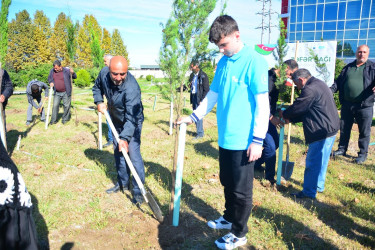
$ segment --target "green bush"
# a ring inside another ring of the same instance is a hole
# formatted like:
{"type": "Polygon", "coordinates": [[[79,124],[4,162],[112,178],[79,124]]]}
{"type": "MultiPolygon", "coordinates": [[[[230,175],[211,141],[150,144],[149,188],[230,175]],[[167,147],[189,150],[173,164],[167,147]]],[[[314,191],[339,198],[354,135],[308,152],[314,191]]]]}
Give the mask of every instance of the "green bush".
{"type": "Polygon", "coordinates": [[[146,78],[147,81],[151,81],[154,77],[151,75],[147,75],[146,78]]]}
{"type": "Polygon", "coordinates": [[[91,78],[89,72],[84,69],[82,69],[77,72],[77,79],[75,79],[75,85],[78,87],[82,88],[90,86],[91,82],[91,78]]]}
{"type": "Polygon", "coordinates": [[[36,67],[34,66],[29,66],[24,69],[25,70],[20,70],[19,72],[11,71],[7,71],[14,86],[21,87],[26,87],[28,83],[29,82],[34,79],[36,79],[45,83],[48,84],[48,77],[49,73],[52,68],[52,64],[41,64],[36,67]]]}
{"type": "Polygon", "coordinates": [[[89,74],[90,74],[91,82],[95,82],[96,79],[101,69],[99,68],[94,67],[92,68],[86,69],[89,74]]]}

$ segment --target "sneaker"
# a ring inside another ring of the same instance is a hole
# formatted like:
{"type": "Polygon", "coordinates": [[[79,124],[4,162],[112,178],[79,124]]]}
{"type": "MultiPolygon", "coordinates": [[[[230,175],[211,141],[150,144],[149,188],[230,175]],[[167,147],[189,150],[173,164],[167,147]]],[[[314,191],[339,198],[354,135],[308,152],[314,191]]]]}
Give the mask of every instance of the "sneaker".
{"type": "Polygon", "coordinates": [[[28,126],[32,123],[29,121],[27,121],[26,124],[28,126]]]}
{"type": "Polygon", "coordinates": [[[220,218],[216,220],[212,220],[208,221],[207,225],[211,228],[216,229],[228,229],[230,230],[232,226],[232,223],[231,223],[226,220],[221,216],[220,218]]]}
{"type": "Polygon", "coordinates": [[[247,242],[247,238],[245,237],[239,238],[234,235],[235,234],[229,233],[215,241],[216,246],[221,249],[233,249],[246,244],[247,242]]]}
{"type": "Polygon", "coordinates": [[[333,155],[334,157],[339,156],[346,156],[346,151],[343,149],[339,148],[339,149],[333,152],[333,155]]]}
{"type": "Polygon", "coordinates": [[[108,141],[107,143],[103,145],[104,149],[106,147],[112,146],[110,145],[113,145],[113,141],[108,141]]]}
{"type": "Polygon", "coordinates": [[[293,197],[301,199],[308,198],[313,200],[317,199],[315,197],[311,197],[304,194],[303,191],[301,191],[297,193],[291,193],[291,196],[295,196],[293,197]]]}
{"type": "Polygon", "coordinates": [[[357,158],[355,158],[355,163],[357,164],[361,164],[365,162],[367,158],[367,154],[361,154],[360,156],[359,154],[357,158]]]}
{"type": "Polygon", "coordinates": [[[137,204],[141,205],[144,201],[143,196],[140,194],[136,195],[133,196],[133,201],[131,201],[135,204],[137,204]]]}

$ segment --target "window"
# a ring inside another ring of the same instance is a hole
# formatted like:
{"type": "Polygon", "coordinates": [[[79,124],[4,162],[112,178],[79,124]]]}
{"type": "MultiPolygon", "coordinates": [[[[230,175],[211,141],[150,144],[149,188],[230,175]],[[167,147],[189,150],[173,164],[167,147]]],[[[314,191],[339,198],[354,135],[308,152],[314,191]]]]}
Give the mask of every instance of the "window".
{"type": "Polygon", "coordinates": [[[305,0],[305,4],[316,4],[317,0],[305,0]]]}
{"type": "Polygon", "coordinates": [[[323,24],[322,22],[316,22],[316,30],[322,30],[323,24]]]}
{"type": "Polygon", "coordinates": [[[360,37],[358,38],[363,39],[367,39],[367,29],[365,30],[360,30],[360,37]]]}
{"type": "Polygon", "coordinates": [[[291,23],[295,23],[296,21],[296,7],[292,7],[291,9],[290,20],[291,23]]]}
{"type": "Polygon", "coordinates": [[[316,6],[314,5],[308,5],[304,7],[304,22],[308,22],[315,21],[316,11],[316,6]]]}
{"type": "Polygon", "coordinates": [[[339,30],[344,30],[345,25],[345,21],[338,21],[337,28],[339,30]]]}
{"type": "Polygon", "coordinates": [[[347,14],[346,18],[349,19],[359,19],[360,17],[361,5],[361,1],[352,1],[347,3],[347,14]]]}
{"type": "MultiPolygon", "coordinates": [[[[367,45],[371,48],[375,48],[375,40],[368,40],[367,45]]],[[[371,58],[375,58],[375,51],[370,49],[370,52],[369,57],[371,58]]]]}
{"type": "Polygon", "coordinates": [[[324,22],[324,28],[325,32],[327,30],[336,30],[336,22],[324,22]]]}
{"type": "Polygon", "coordinates": [[[295,6],[296,4],[297,6],[297,0],[291,0],[291,5],[295,6]]]}
{"type": "Polygon", "coordinates": [[[358,30],[347,30],[346,29],[344,38],[347,39],[358,39],[358,30]]]}
{"type": "Polygon", "coordinates": [[[314,32],[305,32],[304,31],[302,40],[305,41],[314,41],[314,32]]]}
{"type": "Polygon", "coordinates": [[[298,22],[296,31],[302,31],[302,25],[303,24],[299,23],[298,22]]]}
{"type": "Polygon", "coordinates": [[[363,29],[367,29],[368,27],[369,20],[368,19],[364,19],[362,20],[361,20],[360,24],[360,28],[363,29]]]}
{"type": "MultiPolygon", "coordinates": [[[[375,28],[375,19],[370,19],[370,23],[369,28],[375,28]]],[[[374,5],[375,7],[375,4],[374,5]]]]}
{"type": "Polygon", "coordinates": [[[318,4],[317,11],[317,21],[323,21],[323,17],[324,5],[322,4],[318,4]]]}
{"type": "Polygon", "coordinates": [[[301,41],[301,36],[302,32],[298,32],[297,34],[296,32],[296,40],[301,41]]]}
{"type": "Polygon", "coordinates": [[[297,22],[302,22],[303,12],[303,6],[299,6],[298,8],[297,6],[297,22]]]}
{"type": "Polygon", "coordinates": [[[339,6],[339,10],[338,19],[341,20],[345,20],[345,19],[346,3],[344,2],[345,3],[340,3],[339,6]]]}
{"type": "Polygon", "coordinates": [[[348,57],[351,56],[349,57],[355,56],[355,52],[357,47],[357,41],[355,40],[346,40],[344,43],[343,53],[344,57],[348,57]]]}
{"type": "Polygon", "coordinates": [[[369,29],[368,32],[368,38],[374,39],[375,37],[375,29],[369,29]]]}
{"type": "Polygon", "coordinates": [[[304,23],[303,26],[303,31],[314,31],[315,29],[315,23],[304,23]]]}
{"type": "Polygon", "coordinates": [[[289,41],[290,39],[289,43],[291,40],[295,40],[295,32],[290,32],[289,35],[289,41]]]}
{"type": "Polygon", "coordinates": [[[346,21],[345,28],[348,29],[359,29],[359,20],[356,20],[352,21],[346,21]]]}
{"type": "Polygon", "coordinates": [[[323,40],[334,40],[335,38],[335,33],[337,32],[327,31],[325,32],[323,32],[323,40]]]}
{"type": "Polygon", "coordinates": [[[343,39],[344,35],[344,32],[342,31],[337,31],[336,39],[338,40],[341,39],[339,40],[343,39]]]}
{"type": "Polygon", "coordinates": [[[320,41],[323,37],[322,31],[318,31],[316,32],[315,33],[315,39],[316,41],[320,41]]]}
{"type": "MultiPolygon", "coordinates": [[[[362,18],[369,18],[370,8],[370,3],[372,2],[368,1],[363,1],[362,12],[362,18]]],[[[374,3],[373,4],[374,6],[374,3]]]]}
{"type": "Polygon", "coordinates": [[[375,16],[375,6],[374,1],[371,7],[371,12],[370,13],[372,14],[370,14],[373,19],[375,16]]]}
{"type": "Polygon", "coordinates": [[[326,4],[325,7],[324,19],[325,21],[332,20],[337,20],[337,12],[338,4],[336,3],[332,4],[326,4]]]}

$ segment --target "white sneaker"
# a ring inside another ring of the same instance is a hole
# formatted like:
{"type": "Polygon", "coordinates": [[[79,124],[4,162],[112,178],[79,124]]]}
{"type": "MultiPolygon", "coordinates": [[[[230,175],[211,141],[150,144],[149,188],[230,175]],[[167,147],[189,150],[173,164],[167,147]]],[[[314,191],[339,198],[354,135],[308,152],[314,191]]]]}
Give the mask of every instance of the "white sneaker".
{"type": "Polygon", "coordinates": [[[215,220],[208,221],[207,225],[212,228],[215,229],[228,229],[230,230],[232,226],[232,223],[231,223],[226,220],[221,216],[219,219],[215,220]]]}
{"type": "Polygon", "coordinates": [[[245,237],[239,238],[234,235],[235,234],[229,233],[215,241],[215,245],[216,244],[218,248],[223,249],[233,249],[246,244],[247,242],[247,238],[245,237]]]}

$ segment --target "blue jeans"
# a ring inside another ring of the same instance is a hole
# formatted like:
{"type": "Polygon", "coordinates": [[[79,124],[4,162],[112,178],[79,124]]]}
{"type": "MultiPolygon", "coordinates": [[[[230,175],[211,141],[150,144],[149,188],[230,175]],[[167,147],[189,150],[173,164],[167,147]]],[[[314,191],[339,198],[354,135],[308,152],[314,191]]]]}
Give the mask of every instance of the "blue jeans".
{"type": "MultiPolygon", "coordinates": [[[[142,122],[136,128],[132,138],[129,143],[129,150],[128,154],[133,165],[142,183],[144,183],[145,179],[144,163],[140,151],[141,138],[142,122]]],[[[129,182],[130,170],[127,165],[124,157],[122,153],[123,152],[119,152],[117,140],[114,140],[114,155],[118,177],[118,182],[121,187],[129,187],[129,182]]],[[[132,178],[133,191],[133,195],[141,195],[141,192],[134,178],[132,178]]],[[[116,128],[117,132],[120,133],[123,128],[116,128]]]]}
{"type": "Polygon", "coordinates": [[[113,138],[111,129],[108,123],[108,122],[107,120],[108,132],[108,140],[106,141],[110,142],[108,141],[113,141],[113,138]]]}
{"type": "Polygon", "coordinates": [[[265,179],[266,179],[272,182],[275,181],[274,176],[275,176],[276,154],[276,149],[278,148],[279,142],[279,138],[277,130],[275,126],[270,122],[269,121],[269,125],[267,133],[265,138],[263,142],[263,149],[261,158],[258,159],[255,163],[255,169],[260,168],[263,163],[265,163],[265,179]]]}
{"type": "Polygon", "coordinates": [[[318,141],[309,144],[308,150],[306,158],[306,167],[304,175],[303,193],[307,196],[315,198],[318,190],[321,192],[324,190],[324,186],[325,182],[327,168],[330,156],[335,139],[336,135],[331,137],[318,141]]]}
{"type": "MultiPolygon", "coordinates": [[[[204,135],[203,123],[203,119],[200,120],[196,122],[197,136],[199,137],[203,137],[204,135]]],[[[196,94],[192,94],[193,98],[192,102],[193,110],[194,110],[199,106],[198,99],[198,95],[196,94]]]]}

